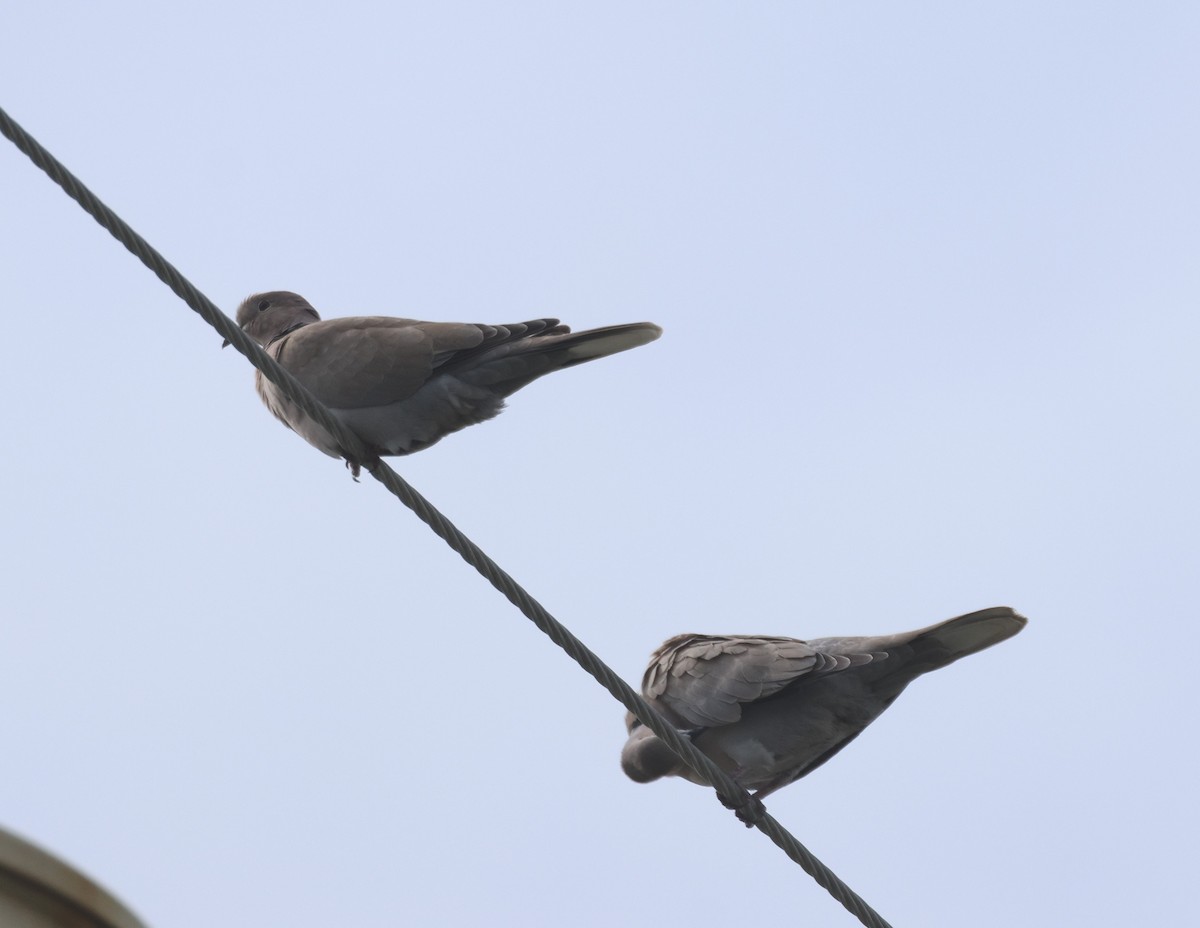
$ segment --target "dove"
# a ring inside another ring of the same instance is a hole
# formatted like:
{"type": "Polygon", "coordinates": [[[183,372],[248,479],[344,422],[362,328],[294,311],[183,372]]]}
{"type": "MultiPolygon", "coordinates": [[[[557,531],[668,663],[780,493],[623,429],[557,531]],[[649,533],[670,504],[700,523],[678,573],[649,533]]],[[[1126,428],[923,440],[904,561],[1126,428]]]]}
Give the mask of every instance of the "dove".
{"type": "MultiPolygon", "coordinates": [[[[649,322],[619,325],[573,333],[552,317],[505,325],[442,323],[378,316],[336,318],[323,321],[306,299],[289,291],[272,291],[249,296],[237,310],[236,323],[362,439],[375,457],[405,455],[428,448],[448,434],[498,415],[507,396],[547,373],[650,343],[661,335],[661,328],[649,322]]],[[[330,433],[305,414],[272,383],[256,371],[256,389],[264,404],[277,418],[322,452],[334,457],[345,457],[356,477],[362,463],[351,458],[330,433]]]]}
{"type": "MultiPolygon", "coordinates": [[[[1008,607],[993,607],[905,633],[875,637],[844,637],[803,640],[783,637],[682,634],[671,638],[654,652],[642,681],[642,694],[652,707],[758,801],[818,768],[861,733],[915,678],[1016,635],[1028,621],[1008,607]]],[[[674,775],[704,785],[704,781],[631,713],[625,717],[629,736],[620,756],[623,771],[639,784],[674,775]]]]}

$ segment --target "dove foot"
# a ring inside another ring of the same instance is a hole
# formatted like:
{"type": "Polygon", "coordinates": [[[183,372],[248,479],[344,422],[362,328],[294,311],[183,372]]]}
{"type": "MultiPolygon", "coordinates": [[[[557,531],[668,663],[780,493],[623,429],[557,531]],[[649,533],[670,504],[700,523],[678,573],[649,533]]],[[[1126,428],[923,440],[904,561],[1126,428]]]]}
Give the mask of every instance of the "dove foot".
{"type": "Polygon", "coordinates": [[[361,471],[364,467],[369,471],[373,471],[381,463],[381,459],[380,455],[376,454],[368,458],[360,460],[345,454],[345,465],[350,471],[355,482],[359,482],[361,471]]]}
{"type": "Polygon", "coordinates": [[[748,829],[760,823],[766,812],[764,804],[756,796],[750,795],[745,804],[740,804],[736,801],[718,792],[717,796],[721,803],[727,808],[734,811],[738,819],[745,824],[748,829]]]}

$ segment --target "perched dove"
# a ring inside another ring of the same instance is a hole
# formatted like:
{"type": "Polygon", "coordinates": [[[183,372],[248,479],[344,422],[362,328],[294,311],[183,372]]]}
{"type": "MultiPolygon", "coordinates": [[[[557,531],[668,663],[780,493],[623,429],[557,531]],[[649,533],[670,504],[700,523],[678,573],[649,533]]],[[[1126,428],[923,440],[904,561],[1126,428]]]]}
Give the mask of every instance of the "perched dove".
{"type": "MultiPolygon", "coordinates": [[[[664,719],[687,735],[700,750],[759,800],[811,772],[848,744],[917,677],[1011,637],[1025,627],[1026,619],[1007,607],[993,607],[915,631],[887,636],[826,638],[807,641],[781,637],[680,635],[667,640],[653,655],[642,682],[643,695],[664,719]]],[[[620,758],[626,775],[640,783],[666,776],[679,776],[699,784],[703,780],[632,714],[626,716],[629,736],[620,758]]]]}
{"type": "MultiPolygon", "coordinates": [[[[258,293],[246,299],[237,310],[236,323],[358,435],[378,455],[405,455],[428,447],[450,433],[496,416],[504,406],[504,398],[546,373],[640,346],[659,338],[662,329],[650,323],[620,325],[574,333],[553,318],[506,325],[438,323],[379,316],[337,318],[323,321],[306,299],[289,291],[258,293]]],[[[356,474],[360,463],[349,458],[327,431],[310,418],[258,372],[255,386],[264,403],[275,416],[315,447],[334,457],[345,457],[356,474]]]]}

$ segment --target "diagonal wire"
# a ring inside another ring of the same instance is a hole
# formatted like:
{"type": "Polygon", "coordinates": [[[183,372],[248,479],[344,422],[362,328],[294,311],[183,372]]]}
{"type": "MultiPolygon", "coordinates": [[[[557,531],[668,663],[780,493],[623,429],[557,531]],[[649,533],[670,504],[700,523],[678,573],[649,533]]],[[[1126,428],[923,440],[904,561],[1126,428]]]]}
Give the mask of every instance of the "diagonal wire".
{"type": "Polygon", "coordinates": [[[892,928],[887,922],[769,814],[760,803],[665,721],[621,678],[388,465],[375,457],[362,441],[155,250],[7,114],[0,107],[0,131],[185,302],[336,439],[350,460],[361,462],[391,492],[608,691],[716,789],[723,802],[762,831],[867,928],[892,928]]]}

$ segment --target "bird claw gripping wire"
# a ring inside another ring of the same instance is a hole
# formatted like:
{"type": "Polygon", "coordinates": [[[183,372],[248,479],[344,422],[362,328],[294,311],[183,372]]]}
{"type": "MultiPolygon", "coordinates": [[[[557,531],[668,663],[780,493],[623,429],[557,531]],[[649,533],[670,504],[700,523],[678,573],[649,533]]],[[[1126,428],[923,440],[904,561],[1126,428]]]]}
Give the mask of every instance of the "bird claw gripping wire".
{"type": "Polygon", "coordinates": [[[737,817],[748,829],[760,824],[766,814],[765,806],[762,801],[751,795],[747,797],[747,801],[741,802],[730,798],[717,791],[717,798],[725,807],[735,812],[737,817]]]}

